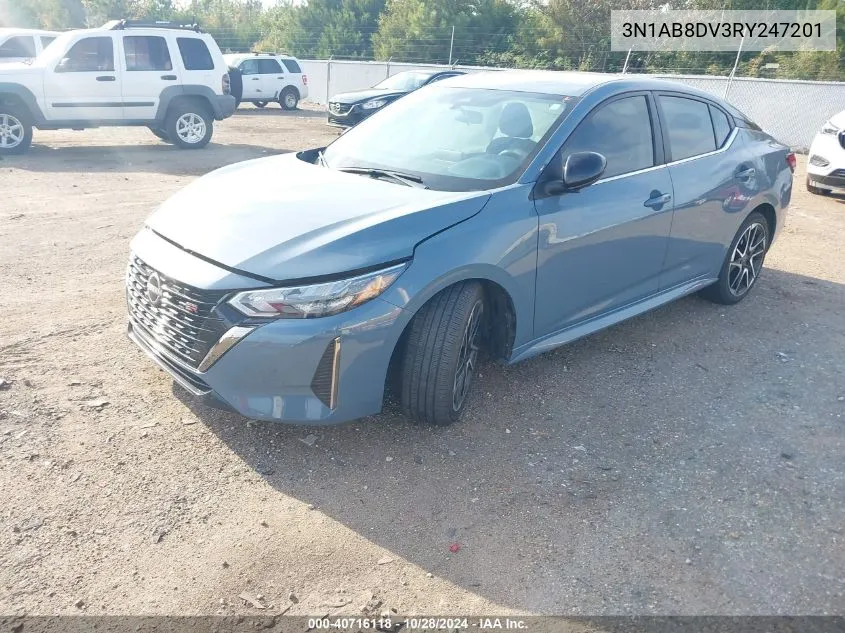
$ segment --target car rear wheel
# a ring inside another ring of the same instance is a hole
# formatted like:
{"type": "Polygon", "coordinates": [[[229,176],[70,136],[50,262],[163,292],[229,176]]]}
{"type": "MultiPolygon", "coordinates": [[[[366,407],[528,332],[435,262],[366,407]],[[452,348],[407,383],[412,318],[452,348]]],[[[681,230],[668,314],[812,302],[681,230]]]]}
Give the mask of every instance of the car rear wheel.
{"type": "Polygon", "coordinates": [[[279,97],[279,103],[284,110],[294,110],[298,107],[299,96],[297,92],[294,88],[288,87],[283,90],[279,97]]]}
{"type": "Polygon", "coordinates": [[[24,154],[30,147],[32,139],[32,127],[25,111],[13,105],[0,104],[0,155],[24,154]]]}
{"type": "Polygon", "coordinates": [[[717,303],[727,305],[735,304],[745,298],[756,283],[762,270],[763,264],[770,242],[768,224],[763,215],[755,211],[748,216],[739,229],[729,249],[717,282],[702,291],[701,296],[717,303]]]}
{"type": "Polygon", "coordinates": [[[485,315],[485,301],[483,288],[479,282],[462,282],[444,290],[431,299],[413,319],[407,338],[400,371],[400,391],[402,407],[407,416],[417,422],[438,425],[447,425],[457,421],[466,405],[477,368],[485,315]]]}
{"type": "Polygon", "coordinates": [[[831,190],[816,187],[811,184],[811,180],[809,175],[806,180],[806,187],[809,193],[817,195],[829,195],[831,192],[831,190]]]}
{"type": "Polygon", "coordinates": [[[269,102],[263,101],[256,101],[258,102],[254,102],[255,106],[259,108],[264,108],[267,104],[269,102]]]}
{"type": "Polygon", "coordinates": [[[210,140],[213,133],[213,121],[203,106],[193,103],[186,103],[175,106],[168,116],[164,128],[171,141],[180,148],[187,149],[198,149],[206,146],[210,140]]]}

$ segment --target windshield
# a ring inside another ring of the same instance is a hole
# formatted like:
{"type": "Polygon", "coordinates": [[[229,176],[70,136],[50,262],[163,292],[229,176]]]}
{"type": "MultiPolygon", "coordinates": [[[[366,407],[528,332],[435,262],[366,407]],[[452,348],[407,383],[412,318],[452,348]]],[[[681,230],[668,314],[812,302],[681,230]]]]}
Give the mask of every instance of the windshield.
{"type": "Polygon", "coordinates": [[[412,71],[408,71],[399,73],[390,77],[375,85],[374,88],[379,89],[405,91],[412,91],[422,86],[424,82],[432,76],[432,73],[412,71]]]}
{"type": "Polygon", "coordinates": [[[498,90],[431,86],[404,97],[351,129],[326,148],[323,157],[329,167],[337,169],[361,167],[396,171],[417,176],[430,188],[454,191],[470,191],[494,188],[515,182],[556,125],[571,109],[574,99],[557,95],[498,90]]]}

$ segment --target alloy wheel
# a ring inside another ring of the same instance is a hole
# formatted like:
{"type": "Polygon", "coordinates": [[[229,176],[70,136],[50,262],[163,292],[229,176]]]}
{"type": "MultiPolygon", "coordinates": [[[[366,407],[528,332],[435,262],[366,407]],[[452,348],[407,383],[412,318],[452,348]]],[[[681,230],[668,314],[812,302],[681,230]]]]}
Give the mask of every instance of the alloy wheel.
{"type": "Polygon", "coordinates": [[[463,336],[459,352],[453,387],[452,402],[452,407],[455,412],[459,411],[463,405],[469,390],[476,369],[479,349],[479,335],[483,312],[483,302],[479,300],[473,305],[463,336]]]}
{"type": "Polygon", "coordinates": [[[289,109],[294,109],[297,104],[297,100],[294,94],[289,92],[284,96],[285,106],[289,109]]]}
{"type": "Polygon", "coordinates": [[[176,128],[176,133],[183,142],[190,144],[195,144],[200,142],[205,137],[206,131],[206,124],[202,117],[195,113],[185,113],[177,119],[176,128]]]}
{"type": "Polygon", "coordinates": [[[0,114],[0,148],[9,149],[15,148],[23,142],[25,134],[25,130],[21,121],[15,117],[9,114],[0,114]]]}
{"type": "Polygon", "coordinates": [[[766,229],[760,223],[754,222],[748,226],[742,234],[733,251],[729,265],[728,287],[733,296],[740,297],[747,293],[755,282],[762,267],[763,259],[767,245],[766,229]]]}

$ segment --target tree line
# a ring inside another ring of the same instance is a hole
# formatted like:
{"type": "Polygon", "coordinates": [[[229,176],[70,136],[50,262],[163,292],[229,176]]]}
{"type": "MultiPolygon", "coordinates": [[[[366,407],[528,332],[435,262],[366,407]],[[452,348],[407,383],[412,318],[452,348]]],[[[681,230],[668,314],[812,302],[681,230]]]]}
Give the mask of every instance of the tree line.
{"type": "MultiPolygon", "coordinates": [[[[610,10],[615,9],[649,9],[667,5],[665,0],[284,0],[267,8],[258,0],[0,0],[0,26],[35,26],[56,29],[96,26],[110,19],[128,17],[198,23],[215,37],[222,49],[230,51],[279,50],[304,58],[373,59],[425,63],[451,63],[507,67],[618,72],[626,65],[626,53],[610,51],[610,10]]],[[[742,54],[738,75],[845,81],[845,3],[841,0],[764,0],[767,9],[833,9],[837,11],[837,50],[832,52],[749,52],[742,54]]],[[[737,57],[732,53],[680,52],[634,53],[627,60],[628,72],[667,72],[697,74],[729,74],[737,57]]],[[[759,10],[762,0],[676,0],[669,5],[674,9],[736,9],[759,10]]]]}

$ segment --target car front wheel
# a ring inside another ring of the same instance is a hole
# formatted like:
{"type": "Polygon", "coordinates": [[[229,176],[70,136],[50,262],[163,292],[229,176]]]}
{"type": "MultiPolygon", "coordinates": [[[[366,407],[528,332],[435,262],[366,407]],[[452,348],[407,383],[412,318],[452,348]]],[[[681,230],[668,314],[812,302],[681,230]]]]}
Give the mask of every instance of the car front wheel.
{"type": "Polygon", "coordinates": [[[738,303],[748,294],[759,278],[770,242],[768,223],[762,214],[755,211],[748,216],[739,229],[729,248],[717,282],[701,291],[701,295],[709,300],[726,305],[738,303]]]}
{"type": "Polygon", "coordinates": [[[443,290],[429,301],[413,319],[407,338],[400,373],[400,390],[402,407],[407,416],[417,422],[438,425],[448,425],[458,420],[468,400],[478,364],[485,316],[485,299],[482,284],[473,281],[460,283],[443,290]]]}

